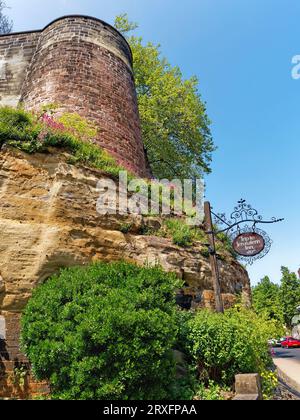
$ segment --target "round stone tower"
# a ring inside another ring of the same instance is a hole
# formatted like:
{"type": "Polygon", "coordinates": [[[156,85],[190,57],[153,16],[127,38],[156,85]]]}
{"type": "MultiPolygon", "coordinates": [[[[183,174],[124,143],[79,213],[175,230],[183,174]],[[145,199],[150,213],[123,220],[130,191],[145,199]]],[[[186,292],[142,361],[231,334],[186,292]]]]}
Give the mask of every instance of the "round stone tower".
{"type": "Polygon", "coordinates": [[[115,157],[118,162],[139,176],[148,177],[150,173],[141,137],[141,130],[132,67],[132,53],[126,40],[116,29],[106,23],[95,18],[83,16],[68,16],[57,19],[41,31],[36,51],[27,72],[26,78],[21,93],[21,100],[27,109],[37,109],[48,103],[57,103],[63,111],[75,112],[96,124],[99,130],[97,143],[115,157]]]}

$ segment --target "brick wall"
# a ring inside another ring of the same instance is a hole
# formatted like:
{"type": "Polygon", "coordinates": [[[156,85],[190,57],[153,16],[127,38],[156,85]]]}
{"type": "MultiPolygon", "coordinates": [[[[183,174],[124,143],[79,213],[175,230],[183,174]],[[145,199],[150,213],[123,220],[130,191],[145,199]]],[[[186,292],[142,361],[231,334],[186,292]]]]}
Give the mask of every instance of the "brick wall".
{"type": "Polygon", "coordinates": [[[0,104],[15,106],[18,104],[20,99],[22,86],[25,78],[27,69],[31,61],[36,48],[40,33],[38,32],[33,32],[31,33],[27,33],[3,36],[0,36],[0,104]]]}
{"type": "Polygon", "coordinates": [[[93,18],[78,16],[69,16],[54,21],[43,30],[31,33],[0,36],[0,104],[16,105],[19,100],[29,109],[37,109],[48,103],[56,103],[60,105],[61,110],[76,112],[95,123],[100,130],[96,142],[111,153],[123,166],[140,176],[146,177],[151,175],[143,147],[137,101],[132,70],[132,54],[126,40],[112,26],[93,18]]]}
{"type": "Polygon", "coordinates": [[[2,313],[5,319],[6,329],[6,341],[0,340],[0,398],[30,399],[49,394],[49,389],[48,384],[44,382],[37,382],[30,371],[30,365],[26,357],[21,353],[19,345],[20,329],[20,320],[21,314],[8,312],[6,313],[2,313]],[[21,369],[28,373],[23,379],[18,378],[18,372],[21,369]]]}

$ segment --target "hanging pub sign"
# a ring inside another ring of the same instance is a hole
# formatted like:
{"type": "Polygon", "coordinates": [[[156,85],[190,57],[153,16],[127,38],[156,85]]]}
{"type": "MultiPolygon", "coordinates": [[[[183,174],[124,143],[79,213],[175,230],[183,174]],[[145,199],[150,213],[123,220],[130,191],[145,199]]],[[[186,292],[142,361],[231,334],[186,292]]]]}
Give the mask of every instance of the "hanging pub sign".
{"type": "Polygon", "coordinates": [[[261,253],[265,248],[265,240],[262,236],[255,232],[251,232],[247,233],[243,233],[238,235],[234,240],[232,245],[235,252],[239,255],[243,257],[253,257],[261,253]]]}
{"type": "Polygon", "coordinates": [[[213,234],[226,233],[231,240],[233,249],[239,259],[250,265],[255,261],[262,258],[268,254],[272,245],[272,241],[267,233],[256,226],[260,224],[270,224],[283,221],[285,219],[279,219],[273,218],[267,221],[262,218],[258,213],[251,205],[247,204],[245,200],[240,200],[228,219],[227,219],[225,214],[216,214],[212,212],[219,230],[213,234]]]}

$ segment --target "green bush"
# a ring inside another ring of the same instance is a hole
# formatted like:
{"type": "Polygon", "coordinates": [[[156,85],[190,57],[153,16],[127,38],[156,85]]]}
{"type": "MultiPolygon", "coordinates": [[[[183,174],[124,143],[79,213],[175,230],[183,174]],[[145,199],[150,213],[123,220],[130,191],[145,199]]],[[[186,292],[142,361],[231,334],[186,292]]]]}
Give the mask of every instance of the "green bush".
{"type": "Polygon", "coordinates": [[[21,130],[28,126],[33,124],[34,120],[33,115],[32,115],[25,111],[21,109],[16,109],[8,107],[1,107],[0,110],[0,118],[1,124],[16,128],[21,130]]]}
{"type": "Polygon", "coordinates": [[[97,400],[140,399],[162,399],[170,397],[175,372],[174,359],[172,351],[177,335],[176,310],[174,295],[175,288],[180,286],[174,275],[164,273],[160,268],[142,268],[126,263],[98,263],[85,268],[70,268],[53,277],[35,290],[22,317],[22,347],[32,364],[34,373],[39,380],[50,379],[53,398],[62,399],[93,399],[97,400]]]}
{"type": "Polygon", "coordinates": [[[220,252],[222,256],[222,254],[224,251],[224,250],[228,252],[232,257],[237,258],[237,255],[233,248],[232,242],[228,236],[224,233],[219,233],[217,236],[216,248],[217,252],[220,252]]]}
{"type": "Polygon", "coordinates": [[[121,224],[120,228],[120,232],[124,234],[128,234],[131,230],[133,226],[133,224],[131,223],[125,223],[121,224]]]}
{"type": "Polygon", "coordinates": [[[172,237],[173,241],[173,243],[179,246],[185,247],[190,246],[193,244],[193,237],[191,227],[186,224],[184,220],[173,218],[175,219],[170,219],[165,222],[168,231],[172,237]]]}
{"type": "Polygon", "coordinates": [[[236,374],[243,373],[263,373],[272,366],[272,361],[268,345],[268,339],[277,335],[280,329],[276,323],[259,317],[252,311],[238,307],[225,311],[224,315],[205,310],[197,312],[194,318],[188,321],[188,328],[186,334],[187,349],[197,366],[201,381],[208,382],[212,380],[220,384],[232,385],[236,374]]]}
{"type": "MultiPolygon", "coordinates": [[[[154,234],[157,236],[171,237],[174,244],[183,247],[192,247],[196,242],[202,244],[203,246],[200,252],[205,258],[209,257],[209,250],[207,246],[208,240],[207,234],[202,226],[191,226],[186,222],[185,218],[179,218],[173,217],[165,220],[163,227],[157,232],[150,232],[150,234],[154,234]]],[[[216,249],[219,259],[226,259],[228,252],[232,258],[236,258],[236,254],[233,249],[230,239],[224,234],[218,234],[216,240],[216,249]]]]}
{"type": "Polygon", "coordinates": [[[8,107],[0,107],[0,147],[5,143],[13,145],[17,147],[19,144],[21,149],[27,152],[34,152],[38,145],[38,141],[37,140],[39,135],[42,130],[42,126],[33,115],[20,109],[15,109],[8,107]]]}
{"type": "Polygon", "coordinates": [[[223,391],[228,391],[228,389],[223,389],[217,384],[210,380],[208,386],[206,386],[202,383],[199,384],[198,387],[196,394],[196,398],[200,400],[214,401],[219,400],[217,401],[224,400],[224,398],[222,394],[223,391]]]}

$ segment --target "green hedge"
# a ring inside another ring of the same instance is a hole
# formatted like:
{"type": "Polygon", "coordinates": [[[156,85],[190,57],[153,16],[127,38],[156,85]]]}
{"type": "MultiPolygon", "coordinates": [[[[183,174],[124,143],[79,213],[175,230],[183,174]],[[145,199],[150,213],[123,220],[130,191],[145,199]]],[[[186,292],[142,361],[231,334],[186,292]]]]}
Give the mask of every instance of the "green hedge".
{"type": "Polygon", "coordinates": [[[265,374],[272,366],[272,361],[268,344],[269,339],[283,333],[281,324],[258,317],[253,311],[238,307],[225,311],[225,314],[219,314],[206,310],[199,311],[187,323],[181,333],[184,337],[180,341],[186,343],[185,349],[190,356],[198,371],[199,376],[201,380],[208,383],[211,379],[219,384],[232,385],[236,374],[249,373],[258,373],[265,374]]]}
{"type": "Polygon", "coordinates": [[[174,295],[175,288],[180,286],[176,278],[158,268],[140,268],[134,265],[125,263],[98,263],[86,268],[72,268],[63,270],[61,274],[53,277],[35,290],[22,318],[22,347],[32,364],[34,373],[39,380],[50,379],[53,397],[60,399],[126,399],[159,399],[170,398],[175,377],[175,364],[172,351],[177,335],[176,310],[174,295]]]}

